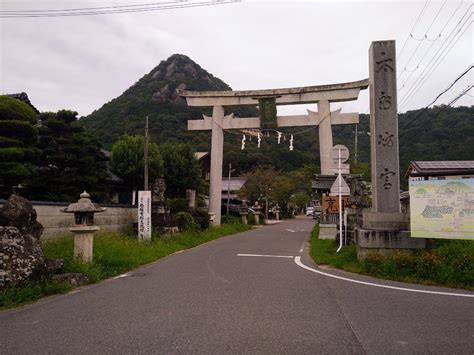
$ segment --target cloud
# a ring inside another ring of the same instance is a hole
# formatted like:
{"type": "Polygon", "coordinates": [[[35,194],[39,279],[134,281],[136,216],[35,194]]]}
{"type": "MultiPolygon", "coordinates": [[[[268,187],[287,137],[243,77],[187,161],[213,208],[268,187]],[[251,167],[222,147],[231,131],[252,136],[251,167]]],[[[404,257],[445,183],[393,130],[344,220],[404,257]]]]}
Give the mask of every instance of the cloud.
{"type": "MultiPolygon", "coordinates": [[[[1,25],[1,76],[0,91],[4,93],[26,91],[39,110],[75,109],[85,116],[120,94],[163,60],[176,52],[188,55],[205,69],[226,82],[235,89],[258,89],[326,84],[359,80],[368,77],[368,49],[372,40],[396,39],[399,50],[407,38],[425,1],[397,2],[380,1],[376,2],[253,2],[156,12],[99,16],[31,19],[3,19],[1,25]]],[[[472,62],[472,32],[466,32],[426,84],[405,108],[410,109],[424,107],[472,62]]],[[[5,1],[4,8],[44,8],[65,7],[64,2],[54,1],[47,3],[5,1]]],[[[440,3],[432,2],[414,34],[422,36],[440,7],[440,3]]],[[[459,3],[448,3],[432,27],[432,34],[440,30],[459,3]]],[[[368,96],[363,92],[357,102],[343,104],[344,109],[365,112],[368,106],[368,96]]],[[[399,63],[399,70],[414,51],[417,43],[410,39],[399,63]]],[[[473,76],[464,78],[441,102],[452,99],[473,76]]],[[[425,42],[413,57],[412,63],[417,63],[429,44],[425,42]]],[[[95,3],[68,1],[68,7],[84,7],[95,3]]],[[[468,9],[468,3],[460,8],[452,23],[468,9]]],[[[304,112],[304,106],[281,110],[299,113],[304,112]]],[[[467,95],[461,103],[469,103],[467,95]]]]}

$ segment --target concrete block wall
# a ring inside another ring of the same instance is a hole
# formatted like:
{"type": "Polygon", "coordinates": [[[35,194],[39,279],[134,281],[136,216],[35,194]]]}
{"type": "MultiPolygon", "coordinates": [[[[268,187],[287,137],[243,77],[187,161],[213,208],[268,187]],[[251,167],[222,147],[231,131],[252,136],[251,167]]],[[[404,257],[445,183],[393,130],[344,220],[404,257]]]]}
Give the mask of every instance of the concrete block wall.
{"type": "MultiPolygon", "coordinates": [[[[33,206],[37,213],[37,221],[43,225],[44,229],[41,239],[52,239],[73,234],[67,229],[74,225],[74,218],[73,214],[60,212],[60,210],[68,205],[60,203],[39,203],[33,202],[33,206]]],[[[137,208],[132,206],[125,206],[121,205],[117,206],[102,205],[108,209],[104,212],[95,214],[95,224],[101,228],[101,231],[118,232],[128,232],[132,227],[133,223],[137,223],[137,208]]]]}

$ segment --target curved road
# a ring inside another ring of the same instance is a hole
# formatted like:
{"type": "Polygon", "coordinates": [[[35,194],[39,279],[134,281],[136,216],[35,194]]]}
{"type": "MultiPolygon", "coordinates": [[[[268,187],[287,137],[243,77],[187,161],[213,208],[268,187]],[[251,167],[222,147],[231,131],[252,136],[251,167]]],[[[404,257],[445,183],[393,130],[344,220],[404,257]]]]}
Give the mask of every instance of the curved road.
{"type": "Polygon", "coordinates": [[[381,281],[334,270],[318,269],[326,273],[369,283],[361,284],[316,273],[297,265],[295,257],[301,256],[301,261],[306,267],[317,269],[308,256],[308,243],[313,219],[301,218],[223,238],[165,258],[120,277],[79,289],[68,294],[51,297],[36,304],[15,310],[0,312],[0,354],[24,354],[201,353],[212,354],[235,353],[370,353],[433,353],[474,354],[474,292],[381,281]],[[411,289],[460,294],[465,296],[419,293],[407,290],[375,287],[371,283],[411,289]]]}

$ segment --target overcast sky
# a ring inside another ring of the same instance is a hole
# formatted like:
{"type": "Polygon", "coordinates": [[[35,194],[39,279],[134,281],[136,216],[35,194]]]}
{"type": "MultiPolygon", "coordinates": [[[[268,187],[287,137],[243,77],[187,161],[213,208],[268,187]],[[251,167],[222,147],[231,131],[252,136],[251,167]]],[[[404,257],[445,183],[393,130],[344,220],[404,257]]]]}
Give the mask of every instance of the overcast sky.
{"type": "MultiPolygon", "coordinates": [[[[256,89],[319,85],[360,80],[368,77],[368,49],[372,40],[397,40],[398,60],[399,112],[425,107],[473,63],[472,8],[471,1],[452,0],[428,1],[424,12],[402,52],[402,48],[426,1],[304,1],[249,1],[202,7],[134,13],[71,17],[37,18],[1,18],[1,52],[0,93],[26,92],[39,111],[54,111],[65,108],[78,111],[80,115],[87,115],[120,94],[172,54],[179,53],[187,55],[205,69],[226,82],[235,90],[256,89]],[[444,58],[423,86],[415,90],[413,95],[407,95],[443,43],[448,44],[444,58]]],[[[125,1],[48,1],[0,0],[2,10],[37,10],[137,4],[159,2],[151,0],[125,1]]],[[[436,102],[447,103],[473,82],[473,69],[436,102]]],[[[344,111],[368,112],[368,98],[366,90],[356,102],[342,104],[344,111]]],[[[279,107],[279,114],[304,113],[305,107],[279,107]]],[[[473,97],[466,95],[455,105],[473,105],[473,97]]]]}

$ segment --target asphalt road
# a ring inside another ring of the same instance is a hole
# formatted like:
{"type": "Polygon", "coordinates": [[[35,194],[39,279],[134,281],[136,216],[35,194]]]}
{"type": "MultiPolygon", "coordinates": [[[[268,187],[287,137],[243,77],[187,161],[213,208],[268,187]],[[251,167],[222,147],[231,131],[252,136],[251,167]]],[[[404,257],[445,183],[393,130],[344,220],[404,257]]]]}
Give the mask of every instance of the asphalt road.
{"type": "Polygon", "coordinates": [[[304,265],[315,268],[308,255],[308,242],[313,223],[312,218],[301,218],[227,237],[165,258],[120,277],[79,289],[68,294],[51,297],[33,305],[0,313],[0,354],[44,354],[195,353],[217,354],[232,353],[329,353],[333,354],[354,353],[431,353],[474,354],[474,298],[440,294],[418,293],[412,290],[472,294],[466,291],[382,281],[329,269],[318,269],[324,272],[353,280],[411,289],[407,290],[383,288],[330,277],[312,272],[297,265],[294,256],[301,256],[304,265]],[[267,255],[263,256],[241,256],[237,254],[267,255]]]}

